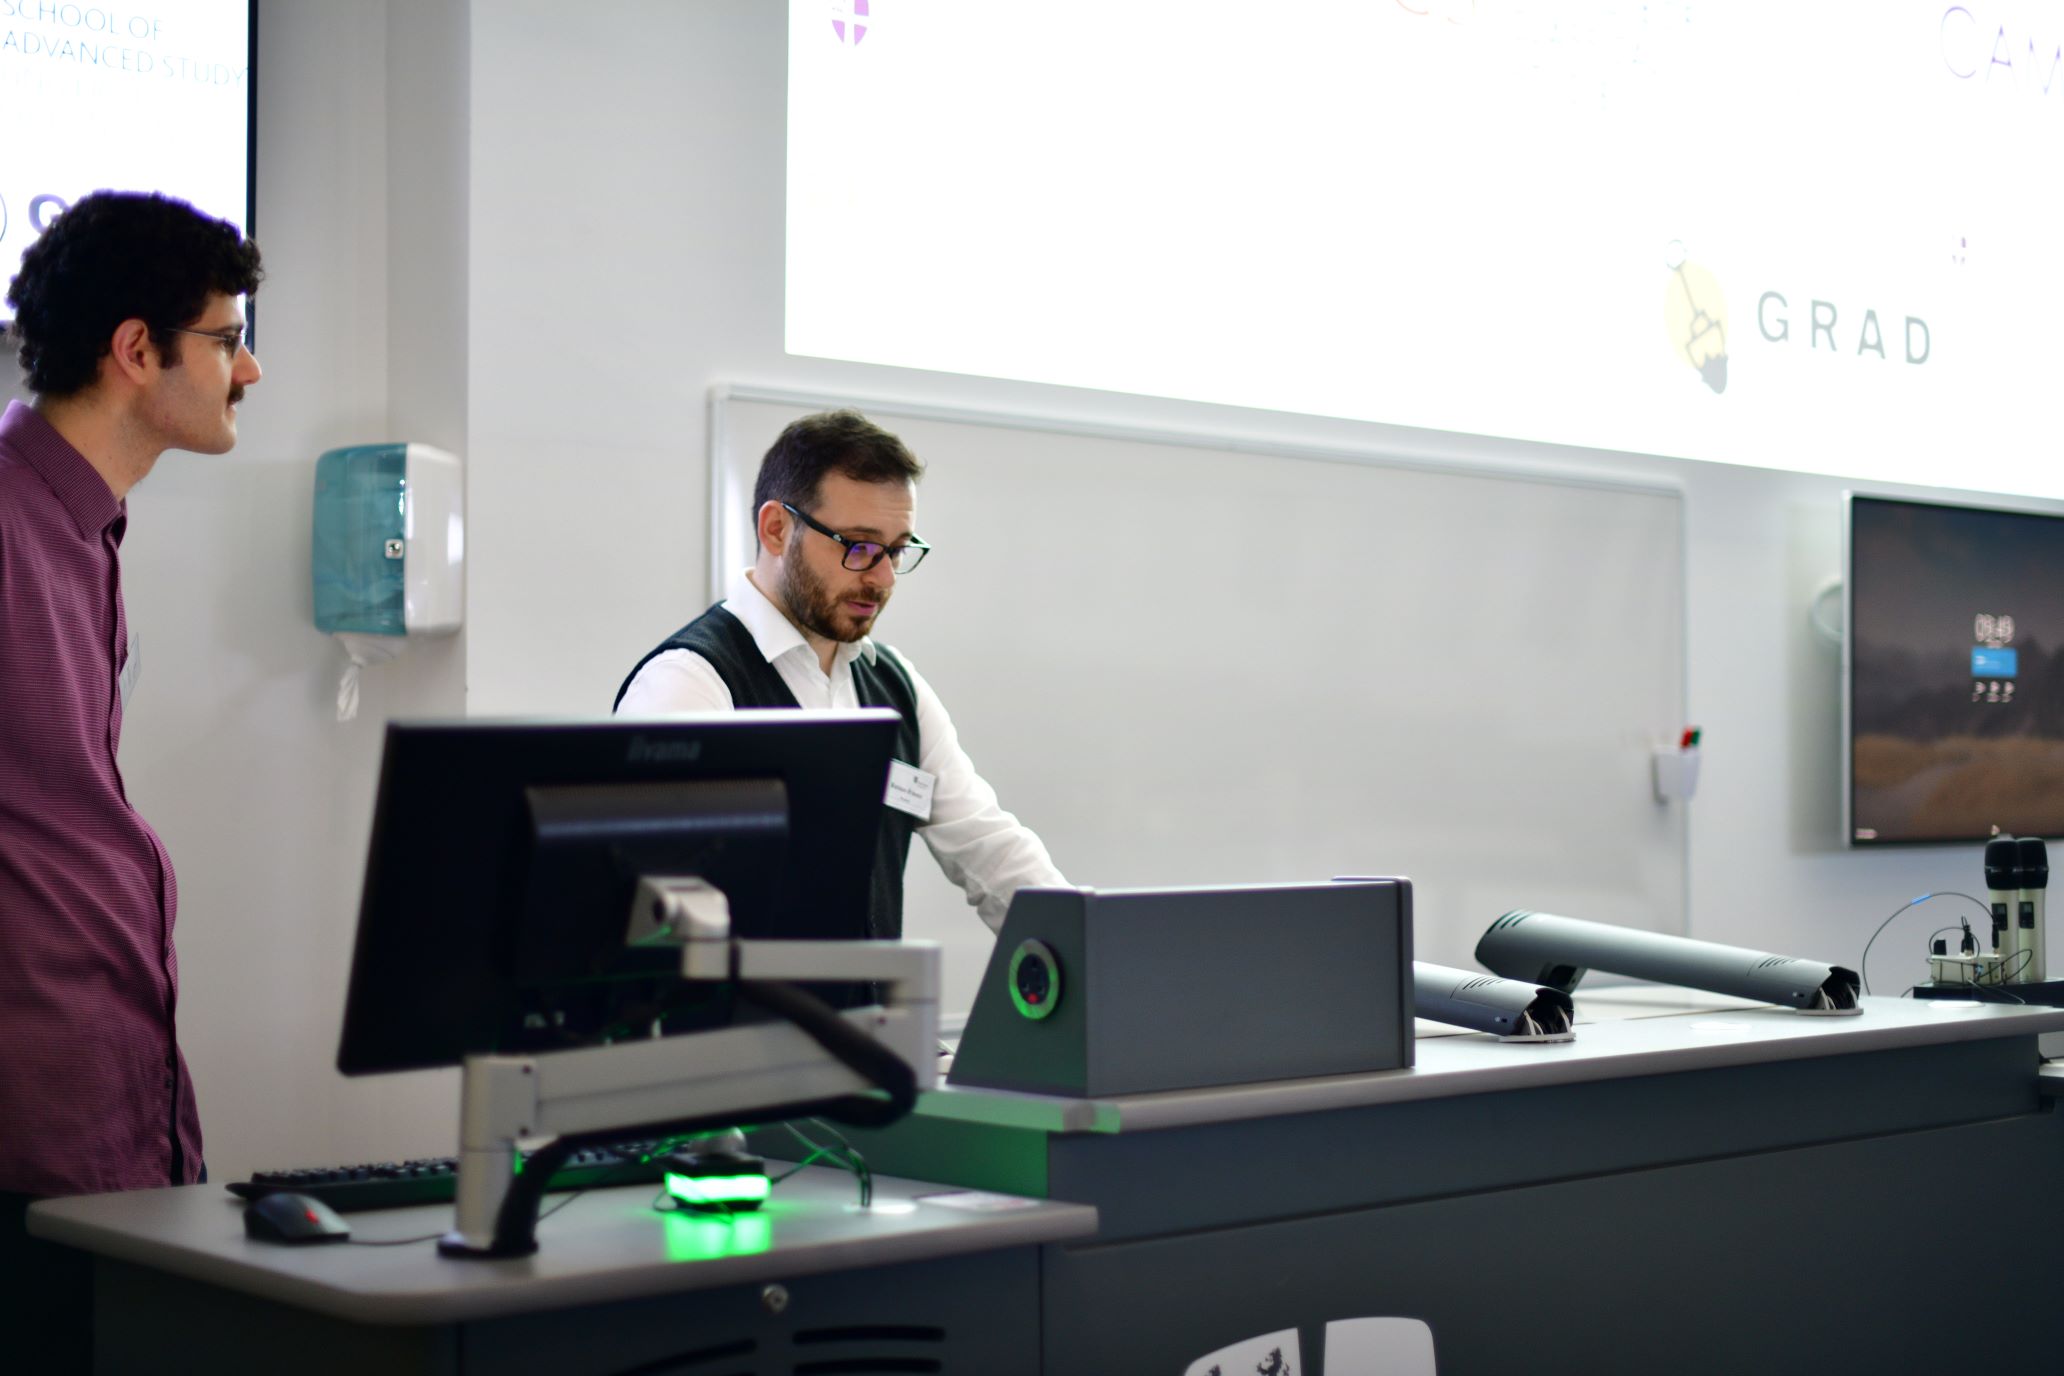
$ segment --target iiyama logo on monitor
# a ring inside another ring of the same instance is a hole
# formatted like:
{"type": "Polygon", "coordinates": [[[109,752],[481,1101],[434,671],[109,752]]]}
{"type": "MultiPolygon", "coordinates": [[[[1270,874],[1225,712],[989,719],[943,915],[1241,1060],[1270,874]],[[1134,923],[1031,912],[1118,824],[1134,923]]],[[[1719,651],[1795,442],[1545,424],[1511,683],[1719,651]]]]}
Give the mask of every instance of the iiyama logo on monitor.
{"type": "Polygon", "coordinates": [[[651,742],[642,736],[634,736],[629,743],[627,761],[631,763],[669,763],[692,762],[698,759],[702,751],[702,742],[696,740],[651,742]]]}

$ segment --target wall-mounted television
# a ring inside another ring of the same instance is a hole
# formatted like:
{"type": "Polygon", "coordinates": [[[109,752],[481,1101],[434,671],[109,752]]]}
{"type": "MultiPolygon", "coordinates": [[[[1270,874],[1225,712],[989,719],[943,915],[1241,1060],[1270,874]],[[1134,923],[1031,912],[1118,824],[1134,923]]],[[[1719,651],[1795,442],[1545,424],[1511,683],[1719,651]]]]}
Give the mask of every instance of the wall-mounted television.
{"type": "Polygon", "coordinates": [[[158,0],[144,8],[66,3],[0,3],[0,127],[9,130],[0,162],[0,323],[10,316],[3,289],[18,271],[22,253],[69,204],[95,189],[163,191],[252,233],[255,110],[256,0],[158,0]]]}
{"type": "Polygon", "coordinates": [[[1845,514],[1844,761],[1844,836],[1851,845],[1970,843],[1998,835],[2064,836],[2064,514],[1848,495],[1845,514]]]}

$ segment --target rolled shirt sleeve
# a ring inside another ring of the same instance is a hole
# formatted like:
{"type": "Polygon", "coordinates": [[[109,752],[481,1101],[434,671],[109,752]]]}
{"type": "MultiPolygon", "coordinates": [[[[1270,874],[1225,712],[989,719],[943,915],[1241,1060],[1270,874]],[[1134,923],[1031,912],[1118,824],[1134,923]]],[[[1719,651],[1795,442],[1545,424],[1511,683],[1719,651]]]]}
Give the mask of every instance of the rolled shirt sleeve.
{"type": "Polygon", "coordinates": [[[883,646],[905,666],[916,692],[921,759],[915,763],[935,779],[930,819],[918,830],[945,875],[960,887],[991,931],[1000,929],[1011,898],[1020,887],[1067,885],[1039,837],[1000,806],[995,790],[977,771],[959,741],[956,729],[936,692],[904,655],[883,646]]]}
{"type": "MultiPolygon", "coordinates": [[[[935,778],[930,819],[917,828],[941,869],[963,892],[990,930],[999,929],[1013,894],[1021,887],[1066,885],[1038,836],[1001,807],[994,789],[977,771],[959,742],[957,730],[936,692],[902,653],[875,642],[877,653],[894,654],[910,676],[917,702],[920,760],[912,762],[935,778]]],[[[617,709],[618,715],[652,715],[678,712],[731,710],[734,700],[710,661],[690,650],[669,650],[650,659],[634,678],[617,709]]],[[[804,707],[848,709],[858,706],[849,671],[823,675],[808,650],[778,653],[772,660],[804,707]]]]}

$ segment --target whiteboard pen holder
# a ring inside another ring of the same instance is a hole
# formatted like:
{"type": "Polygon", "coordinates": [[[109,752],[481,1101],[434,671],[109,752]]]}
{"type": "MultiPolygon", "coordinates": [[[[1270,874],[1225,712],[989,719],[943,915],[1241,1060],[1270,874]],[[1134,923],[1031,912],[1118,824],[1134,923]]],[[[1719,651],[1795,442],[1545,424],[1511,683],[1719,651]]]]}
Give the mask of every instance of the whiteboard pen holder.
{"type": "Polygon", "coordinates": [[[1695,795],[1700,770],[1700,749],[1696,746],[1682,748],[1672,745],[1656,746],[1653,751],[1653,784],[1656,800],[1664,804],[1674,801],[1688,801],[1695,795]]]}

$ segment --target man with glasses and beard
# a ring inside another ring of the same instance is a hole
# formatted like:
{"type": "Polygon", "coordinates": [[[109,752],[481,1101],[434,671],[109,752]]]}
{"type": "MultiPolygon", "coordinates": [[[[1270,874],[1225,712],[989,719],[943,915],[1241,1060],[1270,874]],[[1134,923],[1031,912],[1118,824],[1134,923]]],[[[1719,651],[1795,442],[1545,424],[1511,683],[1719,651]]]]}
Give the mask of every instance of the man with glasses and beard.
{"type": "Polygon", "coordinates": [[[869,635],[901,576],[916,570],[930,548],[914,535],[914,488],[924,468],[901,440],[849,409],[800,418],[785,429],[763,460],[754,489],[757,561],[734,581],[729,596],[645,656],[618,690],[616,712],[627,715],[748,708],[893,708],[901,715],[892,782],[875,860],[868,917],[870,936],[887,939],[902,935],[902,876],[912,833],[921,834],[940,865],[992,929],[999,928],[1011,897],[1019,887],[1065,885],[1039,838],[999,806],[994,791],[975,771],[938,696],[904,657],[869,635]]]}
{"type": "Polygon", "coordinates": [[[234,227],[165,196],[99,192],[71,205],[26,250],[6,295],[31,406],[11,401],[0,418],[0,1322],[14,1370],[44,1372],[86,1370],[91,1361],[92,1268],[88,1255],[27,1236],[24,1214],[35,1198],[194,1183],[204,1177],[199,1117],[177,1039],[176,879],[165,847],[127,798],[116,755],[138,661],[123,609],[120,550],[127,523],[126,495],[168,449],[221,455],[237,442],[237,405],[261,369],[245,343],[243,303],[262,278],[259,250],[234,227]]]}

